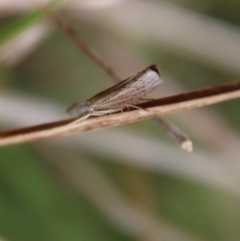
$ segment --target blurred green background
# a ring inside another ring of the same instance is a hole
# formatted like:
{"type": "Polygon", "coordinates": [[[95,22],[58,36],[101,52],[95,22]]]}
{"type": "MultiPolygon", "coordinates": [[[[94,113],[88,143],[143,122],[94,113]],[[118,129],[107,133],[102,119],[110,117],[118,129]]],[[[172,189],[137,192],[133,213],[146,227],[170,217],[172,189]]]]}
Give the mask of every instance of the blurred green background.
{"type": "MultiPolygon", "coordinates": [[[[170,241],[201,240],[236,241],[240,240],[240,151],[239,99],[228,102],[167,117],[172,122],[183,129],[192,139],[194,144],[194,151],[190,154],[183,151],[151,120],[80,135],[0,148],[0,241],[51,240],[73,241],[120,240],[159,240],[170,241]]],[[[135,74],[153,63],[158,64],[165,82],[151,95],[157,98],[231,81],[238,78],[240,74],[240,1],[188,1],[184,0],[172,1],[124,1],[119,0],[99,1],[66,1],[57,14],[72,26],[97,54],[111,66],[122,79],[135,74]]],[[[115,83],[71,42],[69,38],[40,12],[35,7],[42,1],[0,0],[0,125],[1,131],[13,128],[23,127],[67,118],[65,111],[72,103],[84,100],[115,83]]]]}

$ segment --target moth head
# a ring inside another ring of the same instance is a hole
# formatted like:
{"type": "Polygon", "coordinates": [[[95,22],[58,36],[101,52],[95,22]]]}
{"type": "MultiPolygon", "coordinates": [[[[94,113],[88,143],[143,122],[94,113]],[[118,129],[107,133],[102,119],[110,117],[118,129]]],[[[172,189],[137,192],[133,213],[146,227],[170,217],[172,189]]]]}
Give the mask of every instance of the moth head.
{"type": "Polygon", "coordinates": [[[72,105],[72,106],[68,108],[66,112],[67,112],[67,114],[71,117],[77,117],[90,112],[90,107],[88,102],[82,102],[80,103],[76,103],[72,105]]]}

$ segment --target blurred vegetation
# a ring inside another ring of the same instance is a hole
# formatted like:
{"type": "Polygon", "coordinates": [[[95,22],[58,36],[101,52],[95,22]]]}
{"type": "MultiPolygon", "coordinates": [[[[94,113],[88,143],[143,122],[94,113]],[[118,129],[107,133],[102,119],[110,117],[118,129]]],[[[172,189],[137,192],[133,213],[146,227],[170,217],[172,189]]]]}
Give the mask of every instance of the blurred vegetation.
{"type": "MultiPolygon", "coordinates": [[[[104,240],[149,240],[143,237],[134,237],[120,229],[83,194],[67,181],[62,174],[51,161],[51,155],[43,154],[40,147],[43,143],[36,143],[0,148],[0,239],[11,241],[43,240],[47,241],[62,240],[72,241],[77,240],[91,241],[104,240]]],[[[83,150],[79,146],[79,152],[75,154],[79,163],[83,157],[93,164],[132,204],[145,210],[155,217],[184,232],[199,240],[226,241],[238,241],[240,236],[240,199],[230,192],[224,192],[206,184],[199,183],[187,178],[142,169],[121,163],[108,160],[114,157],[98,155],[94,152],[83,150]]],[[[110,78],[75,47],[68,37],[58,30],[54,30],[52,34],[20,63],[13,67],[1,65],[0,70],[0,83],[3,89],[10,90],[60,104],[67,108],[72,102],[83,100],[112,85],[110,78]]],[[[188,57],[181,53],[174,52],[155,44],[137,44],[133,47],[137,55],[142,57],[141,62],[157,63],[163,71],[188,89],[195,89],[216,84],[236,78],[235,74],[188,57]]],[[[174,0],[173,3],[227,22],[240,26],[240,1],[198,1],[174,0]]],[[[40,16],[26,13],[18,16],[4,17],[0,19],[1,32],[0,37],[0,42],[8,42],[20,32],[33,25],[40,16]]],[[[89,44],[104,57],[105,52],[99,43],[103,34],[112,35],[88,23],[69,20],[89,44]]],[[[239,100],[228,102],[210,108],[217,112],[235,131],[239,133],[239,100]]],[[[126,129],[144,135],[148,132],[156,138],[167,138],[151,120],[144,123],[137,123],[119,129],[126,129]]],[[[61,159],[56,148],[56,158],[61,159]]],[[[49,143],[48,149],[53,149],[49,143]]],[[[8,123],[1,123],[2,127],[8,123]]],[[[135,143],[129,143],[129,147],[135,143]]]]}

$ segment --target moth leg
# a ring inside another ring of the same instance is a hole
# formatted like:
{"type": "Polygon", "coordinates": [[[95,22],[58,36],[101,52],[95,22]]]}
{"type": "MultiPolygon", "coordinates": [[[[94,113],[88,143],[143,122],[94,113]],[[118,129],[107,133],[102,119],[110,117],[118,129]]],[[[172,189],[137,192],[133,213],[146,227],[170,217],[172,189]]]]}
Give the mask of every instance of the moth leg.
{"type": "Polygon", "coordinates": [[[156,100],[153,98],[140,98],[140,100],[149,101],[156,100]]]}
{"type": "Polygon", "coordinates": [[[154,98],[140,98],[138,103],[142,103],[155,100],[154,98]]]}
{"type": "Polygon", "coordinates": [[[136,109],[141,110],[148,112],[150,110],[144,109],[142,108],[134,105],[128,104],[127,103],[126,107],[129,108],[129,106],[136,109]]]}
{"type": "Polygon", "coordinates": [[[89,115],[96,116],[101,116],[114,113],[118,111],[122,111],[122,108],[115,108],[117,109],[102,110],[95,111],[91,112],[91,114],[89,115]]]}
{"type": "Polygon", "coordinates": [[[67,125],[73,125],[83,120],[89,118],[87,117],[91,116],[91,113],[87,113],[89,114],[85,114],[81,116],[77,119],[72,122],[71,122],[67,125]]]}
{"type": "Polygon", "coordinates": [[[72,122],[67,125],[73,125],[80,122],[81,121],[88,118],[90,116],[101,116],[109,113],[109,110],[108,112],[106,111],[100,111],[98,112],[94,112],[85,114],[79,117],[79,118],[72,122]]]}
{"type": "Polygon", "coordinates": [[[77,119],[72,122],[71,122],[67,125],[73,125],[85,119],[86,119],[90,116],[102,116],[107,114],[111,114],[113,113],[121,110],[122,112],[122,108],[120,108],[116,109],[104,110],[98,111],[94,111],[90,113],[85,114],[81,116],[77,119]]]}
{"type": "Polygon", "coordinates": [[[95,116],[101,116],[102,115],[111,114],[121,110],[123,109],[117,108],[116,109],[104,110],[92,112],[91,114],[95,116]]]}
{"type": "Polygon", "coordinates": [[[123,112],[123,108],[115,108],[117,109],[112,109],[112,113],[111,111],[110,114],[120,111],[121,111],[122,114],[123,112]]]}

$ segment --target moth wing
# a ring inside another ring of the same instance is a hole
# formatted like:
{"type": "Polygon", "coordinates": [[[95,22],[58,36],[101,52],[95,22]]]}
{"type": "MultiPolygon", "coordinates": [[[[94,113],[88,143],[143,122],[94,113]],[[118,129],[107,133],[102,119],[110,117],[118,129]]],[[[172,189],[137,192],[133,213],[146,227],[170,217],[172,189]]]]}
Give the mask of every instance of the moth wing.
{"type": "Polygon", "coordinates": [[[96,101],[102,97],[103,97],[110,94],[111,93],[112,93],[122,88],[124,88],[125,85],[131,81],[134,77],[130,77],[126,79],[111,87],[105,90],[100,92],[94,96],[87,100],[87,102],[92,102],[96,101]]]}
{"type": "Polygon", "coordinates": [[[109,106],[117,103],[130,102],[136,101],[137,99],[141,98],[154,89],[163,81],[159,73],[156,65],[152,65],[134,76],[130,77],[111,87],[99,93],[86,101],[93,105],[101,105],[105,103],[109,103],[109,106]]]}

